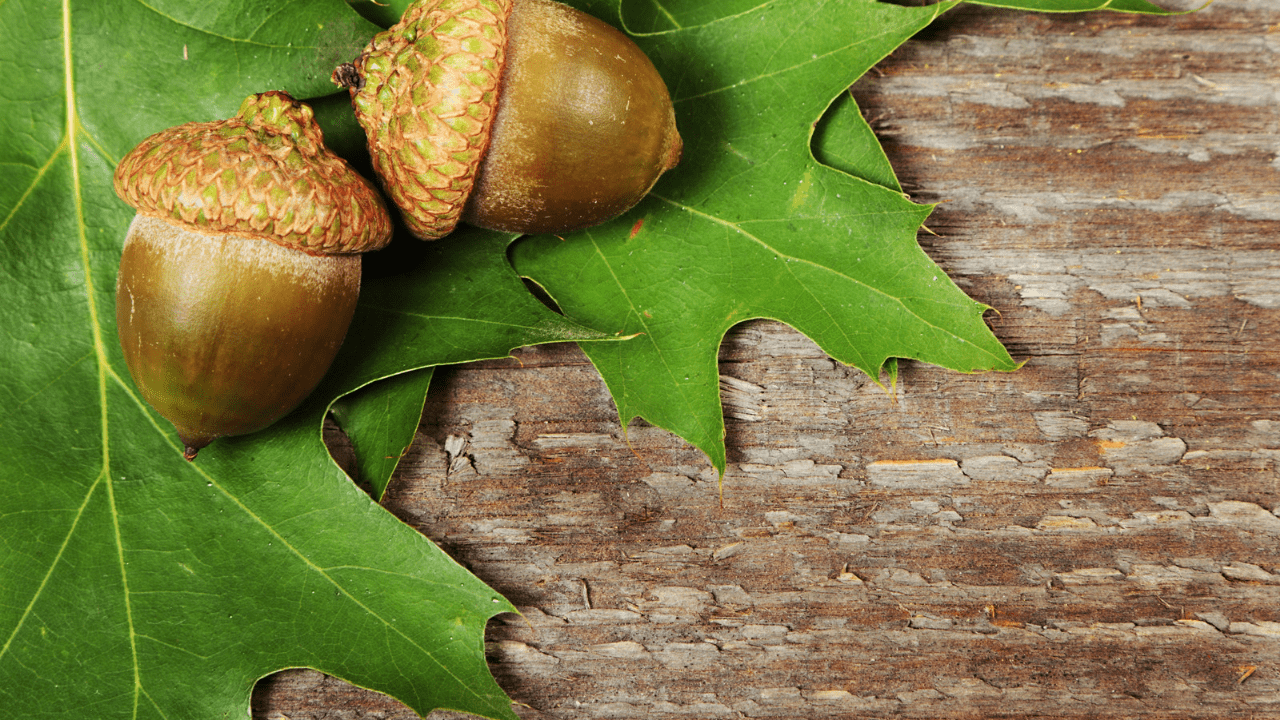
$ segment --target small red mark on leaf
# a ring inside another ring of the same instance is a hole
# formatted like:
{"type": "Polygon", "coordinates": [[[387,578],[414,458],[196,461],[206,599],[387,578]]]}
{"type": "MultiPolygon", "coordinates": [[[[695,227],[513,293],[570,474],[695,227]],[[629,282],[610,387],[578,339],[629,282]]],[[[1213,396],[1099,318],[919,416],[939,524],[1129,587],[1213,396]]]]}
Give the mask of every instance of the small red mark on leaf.
{"type": "Polygon", "coordinates": [[[643,218],[636,221],[632,228],[630,232],[629,239],[634,238],[638,234],[642,227],[644,222],[643,218]]]}

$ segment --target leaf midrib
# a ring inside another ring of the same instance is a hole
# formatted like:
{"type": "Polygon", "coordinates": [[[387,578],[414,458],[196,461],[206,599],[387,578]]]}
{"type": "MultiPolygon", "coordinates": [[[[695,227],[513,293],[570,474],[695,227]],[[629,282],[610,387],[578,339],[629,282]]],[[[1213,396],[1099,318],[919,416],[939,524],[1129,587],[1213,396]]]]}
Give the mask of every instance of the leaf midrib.
{"type": "MultiPolygon", "coordinates": [[[[129,588],[129,577],[111,473],[107,392],[107,380],[110,373],[98,305],[98,295],[94,282],[93,268],[86,229],[81,160],[79,154],[79,135],[80,127],[72,42],[72,14],[69,0],[62,0],[62,26],[65,108],[65,138],[70,164],[77,239],[85,282],[86,306],[94,351],[97,361],[97,388],[100,411],[101,443],[101,467],[99,480],[105,484],[121,580],[123,608],[127,625],[134,687],[132,715],[137,718],[142,689],[136,632],[129,588]]],[[[74,527],[68,534],[67,543],[75,531],[74,527]]]]}
{"type": "Polygon", "coordinates": [[[108,369],[98,310],[85,222],[77,131],[79,127],[73,66],[70,0],[61,0],[65,108],[64,135],[58,146],[6,218],[0,225],[0,230],[4,229],[39,184],[55,161],[66,151],[71,169],[72,196],[75,210],[76,237],[80,252],[89,329],[97,365],[97,387],[101,436],[101,462],[98,475],[88,487],[81,505],[77,508],[67,531],[45,574],[0,651],[0,659],[6,655],[14,640],[22,630],[68,548],[99,485],[106,485],[124,591],[125,612],[129,629],[135,681],[134,712],[136,716],[138,683],[137,655],[132,616],[127,588],[127,577],[111,479],[108,437],[108,412],[106,398],[108,369]]]}

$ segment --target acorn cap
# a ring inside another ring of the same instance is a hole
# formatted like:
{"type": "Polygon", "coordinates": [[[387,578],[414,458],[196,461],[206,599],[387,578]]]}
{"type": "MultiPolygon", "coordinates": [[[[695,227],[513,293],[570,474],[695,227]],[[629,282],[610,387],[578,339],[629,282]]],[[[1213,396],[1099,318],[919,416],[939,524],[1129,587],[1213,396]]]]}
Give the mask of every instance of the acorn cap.
{"type": "Polygon", "coordinates": [[[450,234],[460,217],[486,151],[498,100],[498,89],[506,52],[506,25],[514,0],[422,0],[409,6],[400,22],[376,36],[355,63],[341,66],[334,72],[334,82],[349,88],[355,113],[366,132],[374,167],[413,234],[426,241],[450,234]]]}
{"type": "Polygon", "coordinates": [[[201,228],[213,233],[263,238],[310,254],[352,254],[378,249],[388,244],[393,230],[385,205],[374,186],[323,145],[323,136],[310,107],[277,90],[247,97],[234,118],[213,122],[194,122],[174,127],[147,138],[119,162],[114,177],[115,192],[141,214],[201,228]]]}

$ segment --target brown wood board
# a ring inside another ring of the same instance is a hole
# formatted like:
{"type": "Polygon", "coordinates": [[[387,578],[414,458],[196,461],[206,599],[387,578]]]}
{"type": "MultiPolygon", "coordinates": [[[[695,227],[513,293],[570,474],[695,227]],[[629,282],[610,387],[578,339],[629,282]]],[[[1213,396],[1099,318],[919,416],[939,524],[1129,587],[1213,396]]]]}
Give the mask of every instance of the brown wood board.
{"type": "MultiPolygon", "coordinates": [[[[995,308],[989,324],[1024,367],[1016,373],[965,375],[907,361],[892,392],[826,357],[811,341],[780,323],[755,321],[733,329],[720,352],[729,464],[722,487],[705,457],[667,432],[637,422],[624,434],[603,382],[575,345],[522,349],[512,359],[439,370],[419,431],[384,504],[521,607],[526,616],[497,618],[487,633],[491,667],[524,718],[1280,717],[1280,136],[1280,1],[1218,0],[1199,13],[1173,19],[1115,14],[1039,15],[965,6],[946,15],[852,88],[913,200],[939,203],[921,245],[971,296],[995,308]]],[[[397,701],[298,669],[264,679],[254,696],[255,719],[412,718],[397,701]]],[[[328,437],[339,459],[350,451],[339,432],[328,437]]]]}

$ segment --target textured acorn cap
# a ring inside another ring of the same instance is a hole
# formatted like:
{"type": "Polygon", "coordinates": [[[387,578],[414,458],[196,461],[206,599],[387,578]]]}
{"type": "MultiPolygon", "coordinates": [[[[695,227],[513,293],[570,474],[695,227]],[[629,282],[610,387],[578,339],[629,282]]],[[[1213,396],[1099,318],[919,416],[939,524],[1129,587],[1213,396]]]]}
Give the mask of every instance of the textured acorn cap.
{"type": "Polygon", "coordinates": [[[367,135],[372,161],[388,194],[401,210],[407,226],[418,237],[427,241],[448,235],[459,220],[487,148],[506,51],[506,22],[513,4],[512,0],[422,0],[411,5],[396,25],[376,36],[358,59],[335,70],[333,81],[349,88],[355,112],[367,135]]]}
{"type": "Polygon", "coordinates": [[[323,136],[310,108],[283,92],[273,91],[247,97],[236,116],[224,121],[187,123],[150,136],[122,159],[114,175],[115,192],[141,214],[218,233],[260,238],[311,254],[345,254],[366,252],[386,246],[393,232],[387,210],[376,188],[323,145],[323,136]]]}

